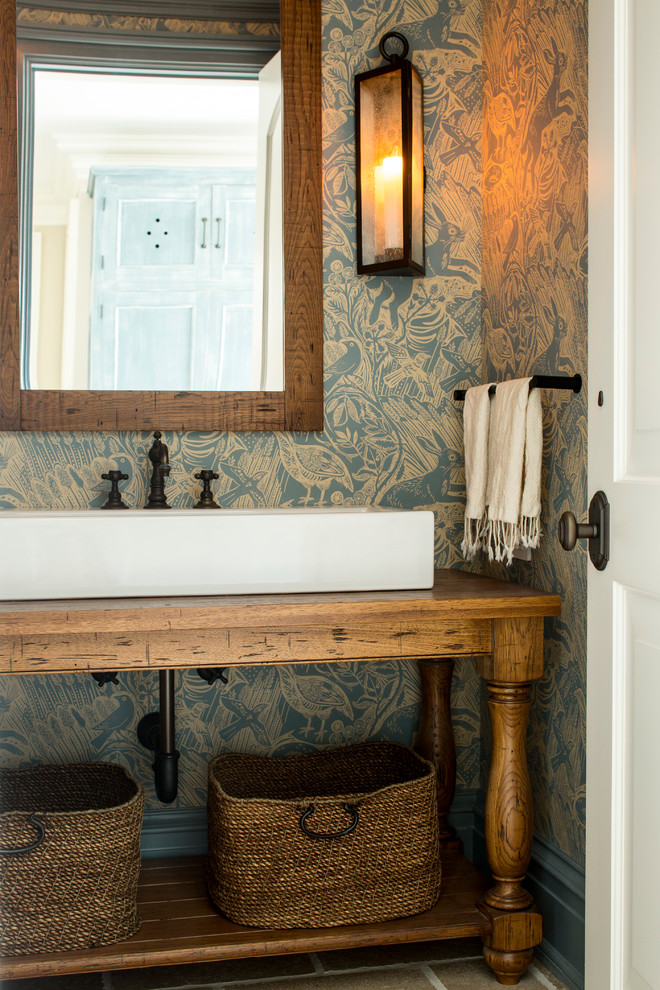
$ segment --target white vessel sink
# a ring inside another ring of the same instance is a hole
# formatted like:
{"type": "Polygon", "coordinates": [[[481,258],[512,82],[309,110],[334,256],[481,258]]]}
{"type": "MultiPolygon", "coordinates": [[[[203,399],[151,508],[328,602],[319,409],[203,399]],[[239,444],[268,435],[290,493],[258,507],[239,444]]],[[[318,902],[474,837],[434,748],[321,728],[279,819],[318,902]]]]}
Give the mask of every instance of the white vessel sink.
{"type": "Polygon", "coordinates": [[[10,511],[0,513],[0,600],[112,597],[237,594],[321,591],[351,591],[425,588],[433,585],[434,514],[430,511],[387,510],[375,507],[353,508],[323,508],[231,510],[111,511],[34,512],[10,511]]]}

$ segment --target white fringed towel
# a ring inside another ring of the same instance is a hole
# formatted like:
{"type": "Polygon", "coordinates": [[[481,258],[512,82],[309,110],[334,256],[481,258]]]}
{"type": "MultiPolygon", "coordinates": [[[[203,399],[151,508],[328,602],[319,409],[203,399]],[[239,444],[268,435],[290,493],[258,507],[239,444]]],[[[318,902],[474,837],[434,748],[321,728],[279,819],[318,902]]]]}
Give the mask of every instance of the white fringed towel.
{"type": "Polygon", "coordinates": [[[466,397],[465,422],[466,478],[468,493],[462,550],[467,559],[472,559],[480,547],[487,549],[489,558],[510,564],[515,546],[537,547],[540,539],[542,433],[542,415],[540,390],[529,390],[530,377],[498,384],[492,403],[485,404],[481,394],[476,395],[468,411],[468,401],[472,391],[479,393],[487,385],[468,390],[466,397]],[[487,446],[487,464],[485,492],[483,496],[483,445],[487,446]],[[468,450],[474,452],[474,460],[468,472],[468,450]],[[486,425],[484,409],[490,414],[486,425]],[[483,513],[478,517],[483,502],[483,513]]]}
{"type": "Polygon", "coordinates": [[[486,494],[488,475],[488,445],[491,399],[489,393],[490,383],[468,389],[465,396],[464,419],[464,435],[465,469],[467,498],[464,527],[464,536],[461,548],[466,559],[472,560],[481,548],[486,520],[486,494]]]}

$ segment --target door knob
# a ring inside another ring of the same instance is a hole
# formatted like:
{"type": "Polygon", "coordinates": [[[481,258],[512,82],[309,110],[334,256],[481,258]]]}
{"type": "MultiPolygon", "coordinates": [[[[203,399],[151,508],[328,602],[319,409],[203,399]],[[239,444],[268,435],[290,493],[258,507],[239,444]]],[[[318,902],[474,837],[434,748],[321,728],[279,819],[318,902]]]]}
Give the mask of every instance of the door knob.
{"type": "Polygon", "coordinates": [[[560,519],[558,526],[558,536],[560,543],[565,550],[569,551],[574,548],[578,539],[593,538],[598,536],[598,526],[593,524],[578,524],[575,515],[571,512],[565,512],[560,519]]]}
{"type": "Polygon", "coordinates": [[[558,524],[558,538],[561,545],[568,552],[574,548],[578,539],[589,539],[589,553],[591,561],[598,570],[604,570],[609,559],[609,503],[606,496],[602,491],[598,491],[592,498],[589,508],[588,523],[577,523],[575,515],[571,512],[565,512],[561,517],[558,524]]]}

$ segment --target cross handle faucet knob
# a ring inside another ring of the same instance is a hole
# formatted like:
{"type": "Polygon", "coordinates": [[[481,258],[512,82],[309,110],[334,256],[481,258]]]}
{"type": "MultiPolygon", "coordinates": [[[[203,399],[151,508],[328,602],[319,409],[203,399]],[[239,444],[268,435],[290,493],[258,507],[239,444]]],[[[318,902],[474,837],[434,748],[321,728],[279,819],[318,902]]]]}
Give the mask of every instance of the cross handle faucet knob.
{"type": "Polygon", "coordinates": [[[203,481],[203,488],[199,500],[193,507],[201,509],[207,508],[214,509],[218,509],[221,507],[215,502],[211,486],[211,481],[219,478],[218,474],[212,470],[208,469],[203,469],[194,475],[195,479],[203,481]]]}
{"type": "Polygon", "coordinates": [[[103,473],[100,477],[104,480],[109,480],[111,483],[111,489],[106,502],[102,507],[104,509],[126,509],[130,507],[124,503],[118,487],[120,481],[128,480],[129,476],[121,471],[116,469],[110,469],[107,473],[103,473]]]}

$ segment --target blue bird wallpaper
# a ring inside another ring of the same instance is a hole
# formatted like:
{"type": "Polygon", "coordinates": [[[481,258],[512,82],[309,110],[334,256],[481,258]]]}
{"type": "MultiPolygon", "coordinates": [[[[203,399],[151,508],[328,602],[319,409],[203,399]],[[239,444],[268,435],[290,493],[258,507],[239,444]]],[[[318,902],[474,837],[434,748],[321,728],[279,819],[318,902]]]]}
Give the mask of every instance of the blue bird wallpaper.
{"type": "MultiPolygon", "coordinates": [[[[484,381],[535,374],[587,374],[587,4],[576,0],[529,4],[526,0],[509,0],[504,5],[484,3],[483,46],[484,85],[483,136],[482,254],[484,381]]],[[[583,863],[585,815],[586,615],[587,547],[566,554],[556,538],[559,515],[570,508],[580,519],[587,516],[588,496],[586,485],[587,416],[585,380],[581,394],[549,390],[543,392],[543,457],[542,544],[530,563],[516,562],[509,571],[494,564],[490,573],[561,594],[562,618],[546,621],[545,677],[536,685],[528,741],[536,830],[578,863],[583,863]]]]}
{"type": "MultiPolygon", "coordinates": [[[[175,508],[190,507],[200,494],[193,474],[210,467],[220,475],[213,489],[222,508],[327,504],[431,508],[435,515],[435,566],[459,567],[464,502],[462,411],[452,391],[486,379],[556,364],[555,371],[584,370],[586,339],[585,281],[574,260],[584,261],[586,168],[576,126],[585,124],[586,51],[576,4],[488,1],[473,0],[323,0],[324,295],[325,430],[314,434],[166,432],[171,467],[167,498],[175,508]],[[391,29],[404,33],[425,87],[426,277],[357,277],[353,75],[380,65],[379,39],[391,29]],[[538,105],[556,70],[544,53],[567,58],[557,90],[555,139],[538,105]],[[538,135],[527,124],[535,116],[538,135]]],[[[230,669],[228,684],[207,685],[192,669],[176,673],[177,746],[181,750],[179,795],[175,807],[192,808],[206,804],[206,764],[218,752],[233,750],[278,754],[373,739],[412,742],[419,718],[420,688],[415,662],[379,662],[230,669]]],[[[579,863],[583,857],[584,799],[584,611],[586,571],[581,553],[561,558],[551,535],[555,516],[570,504],[579,511],[586,483],[586,415],[583,400],[545,393],[545,543],[532,564],[519,564],[517,579],[559,592],[565,598],[562,619],[547,626],[547,675],[537,688],[529,739],[538,832],[579,863]]],[[[130,672],[100,689],[90,675],[19,676],[0,680],[0,757],[6,765],[98,759],[120,761],[144,784],[150,810],[160,807],[154,796],[150,754],[138,742],[135,729],[142,715],[158,706],[158,680],[154,673],[130,672]]],[[[146,502],[150,431],[135,433],[0,433],[0,509],[84,509],[101,505],[108,489],[100,474],[117,467],[131,476],[121,489],[130,506],[146,502]]],[[[488,733],[481,686],[470,659],[457,662],[452,694],[460,790],[483,786],[483,733],[488,733]]],[[[126,17],[113,30],[169,30],[166,22],[126,17]]],[[[204,31],[203,22],[176,22],[173,30],[204,31]]],[[[266,30],[262,25],[232,25],[234,31],[266,30]]],[[[47,12],[22,9],[21,17],[44,17],[47,12]]]]}

